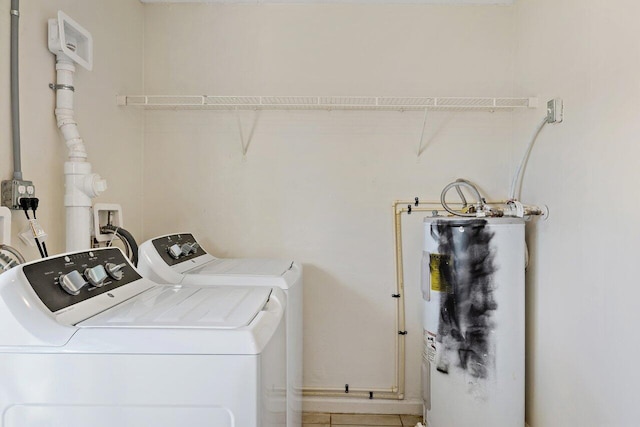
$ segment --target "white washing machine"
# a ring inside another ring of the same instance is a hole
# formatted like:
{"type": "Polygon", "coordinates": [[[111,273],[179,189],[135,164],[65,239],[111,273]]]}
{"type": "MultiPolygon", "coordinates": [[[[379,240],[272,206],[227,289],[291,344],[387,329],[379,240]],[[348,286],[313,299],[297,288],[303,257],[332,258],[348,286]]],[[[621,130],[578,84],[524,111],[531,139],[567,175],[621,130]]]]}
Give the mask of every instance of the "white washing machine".
{"type": "Polygon", "coordinates": [[[87,427],[138,427],[143,426],[166,427],[202,426],[221,427],[280,427],[285,425],[286,391],[284,310],[286,297],[279,288],[239,286],[231,287],[168,286],[156,284],[140,276],[118,248],[104,248],[52,257],[16,267],[0,276],[0,427],[87,427]]]}
{"type": "Polygon", "coordinates": [[[207,285],[243,285],[277,287],[283,290],[287,296],[286,321],[287,353],[286,361],[287,367],[287,427],[300,427],[302,415],[303,299],[302,266],[290,260],[258,259],[221,259],[208,254],[199,244],[191,233],[182,233],[161,236],[147,241],[140,245],[139,251],[138,270],[144,276],[158,283],[207,285]]]}

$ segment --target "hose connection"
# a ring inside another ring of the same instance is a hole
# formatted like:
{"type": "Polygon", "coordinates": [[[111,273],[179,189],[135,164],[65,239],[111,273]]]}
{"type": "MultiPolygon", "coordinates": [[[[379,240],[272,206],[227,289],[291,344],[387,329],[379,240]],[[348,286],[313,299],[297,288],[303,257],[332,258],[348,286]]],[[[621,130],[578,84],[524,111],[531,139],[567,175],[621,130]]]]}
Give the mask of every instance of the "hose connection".
{"type": "Polygon", "coordinates": [[[486,204],[486,200],[482,197],[477,187],[469,181],[465,179],[457,179],[457,180],[446,185],[441,194],[440,200],[444,209],[452,215],[464,217],[484,217],[490,212],[486,204]],[[455,188],[462,201],[462,210],[456,211],[449,206],[446,201],[446,195],[450,189],[455,188]],[[469,204],[460,187],[464,187],[471,191],[476,198],[476,204],[469,204]]]}
{"type": "Polygon", "coordinates": [[[517,200],[513,199],[500,203],[490,203],[497,206],[490,206],[482,196],[476,185],[465,179],[459,179],[446,185],[442,191],[440,200],[443,207],[446,211],[455,216],[480,218],[485,217],[506,217],[529,218],[533,216],[542,216],[544,220],[548,215],[548,209],[525,205],[517,200]],[[455,188],[461,200],[461,210],[456,210],[450,207],[446,200],[446,194],[453,188],[455,188]],[[461,188],[465,188],[473,194],[476,200],[475,203],[468,203],[464,194],[461,188]]]}

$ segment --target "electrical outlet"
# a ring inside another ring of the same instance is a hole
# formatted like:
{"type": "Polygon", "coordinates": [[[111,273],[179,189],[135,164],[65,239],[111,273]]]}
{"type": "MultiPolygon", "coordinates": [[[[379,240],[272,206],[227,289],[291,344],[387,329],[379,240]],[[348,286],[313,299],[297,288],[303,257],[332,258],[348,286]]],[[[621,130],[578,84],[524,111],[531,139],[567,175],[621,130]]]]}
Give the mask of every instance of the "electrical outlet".
{"type": "Polygon", "coordinates": [[[35,187],[32,181],[18,180],[4,180],[1,185],[1,199],[2,205],[14,210],[21,209],[19,203],[19,199],[25,197],[35,197],[35,187]]]}
{"type": "Polygon", "coordinates": [[[559,123],[563,121],[563,101],[559,98],[555,98],[547,102],[547,123],[559,123]]]}

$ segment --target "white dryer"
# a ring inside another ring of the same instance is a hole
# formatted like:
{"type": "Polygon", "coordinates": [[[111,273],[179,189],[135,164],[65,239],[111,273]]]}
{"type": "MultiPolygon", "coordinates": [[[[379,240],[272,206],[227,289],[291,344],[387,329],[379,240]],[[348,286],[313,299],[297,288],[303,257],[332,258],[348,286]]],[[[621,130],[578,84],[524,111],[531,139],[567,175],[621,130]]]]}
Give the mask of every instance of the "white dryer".
{"type": "Polygon", "coordinates": [[[185,427],[205,426],[218,427],[281,427],[285,425],[286,398],[284,309],[286,297],[279,288],[239,286],[233,287],[209,287],[174,285],[158,285],[140,276],[118,248],[106,248],[57,256],[16,267],[0,276],[0,427],[84,426],[101,427],[185,427]]]}
{"type": "Polygon", "coordinates": [[[291,260],[259,259],[227,259],[217,258],[206,252],[191,233],[181,233],[161,236],[144,242],[139,248],[138,271],[144,276],[158,283],[175,284],[192,284],[204,286],[217,285],[245,285],[271,287],[278,287],[284,291],[287,298],[286,319],[287,355],[286,359],[287,369],[287,427],[300,427],[302,419],[302,368],[303,346],[303,289],[302,266],[291,260]]]}

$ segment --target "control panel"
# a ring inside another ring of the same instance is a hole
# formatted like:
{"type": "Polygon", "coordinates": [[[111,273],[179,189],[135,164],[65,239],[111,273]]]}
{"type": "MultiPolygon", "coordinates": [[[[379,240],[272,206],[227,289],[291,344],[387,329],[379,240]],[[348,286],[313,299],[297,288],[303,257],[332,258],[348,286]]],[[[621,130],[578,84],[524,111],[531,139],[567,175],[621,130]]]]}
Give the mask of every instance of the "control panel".
{"type": "Polygon", "coordinates": [[[23,267],[23,271],[29,283],[39,298],[51,312],[55,312],[89,299],[108,292],[142,278],[117,247],[97,250],[82,252],[46,259],[23,267]]]}
{"type": "Polygon", "coordinates": [[[152,241],[154,247],[166,264],[172,266],[192,259],[207,254],[200,246],[195,239],[193,235],[189,233],[183,234],[176,234],[157,238],[152,241]]]}

